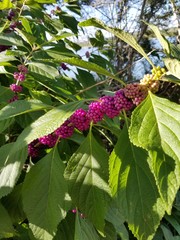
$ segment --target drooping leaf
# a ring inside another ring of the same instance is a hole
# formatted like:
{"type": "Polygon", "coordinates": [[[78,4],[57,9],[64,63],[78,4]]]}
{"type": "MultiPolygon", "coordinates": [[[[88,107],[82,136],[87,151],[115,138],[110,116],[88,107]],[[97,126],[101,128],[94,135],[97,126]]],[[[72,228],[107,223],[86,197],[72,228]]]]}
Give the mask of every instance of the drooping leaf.
{"type": "Polygon", "coordinates": [[[147,161],[148,156],[146,151],[141,148],[138,148],[131,143],[129,139],[127,127],[125,126],[112,153],[110,157],[110,186],[120,212],[125,218],[132,232],[137,239],[142,240],[152,240],[159,223],[164,214],[164,208],[163,203],[160,198],[153,175],[150,170],[147,161]]]}
{"type": "Polygon", "coordinates": [[[12,119],[8,119],[1,121],[0,122],[0,133],[1,133],[9,127],[14,121],[14,119],[10,118],[12,119]]]}
{"type": "Polygon", "coordinates": [[[7,211],[0,202],[0,239],[4,238],[6,239],[10,237],[14,237],[13,236],[15,233],[15,231],[14,231],[12,223],[7,211]]]}
{"type": "Polygon", "coordinates": [[[70,199],[67,193],[68,188],[65,180],[63,176],[64,170],[64,165],[62,161],[56,147],[47,155],[31,168],[29,172],[25,178],[23,185],[23,189],[22,193],[23,199],[24,210],[30,223],[30,227],[36,239],[43,240],[48,240],[53,239],[57,230],[57,227],[60,221],[65,218],[66,212],[70,206],[70,199]]]}
{"type": "Polygon", "coordinates": [[[14,102],[13,102],[7,105],[3,108],[1,109],[0,114],[0,121],[14,117],[18,115],[24,114],[30,112],[46,109],[51,109],[52,107],[41,102],[42,101],[34,100],[19,100],[14,102]]]}
{"type": "Polygon", "coordinates": [[[133,111],[131,124],[129,134],[130,132],[130,138],[133,143],[137,146],[142,147],[148,150],[160,149],[162,148],[165,153],[177,161],[178,164],[180,157],[180,105],[172,102],[167,99],[160,98],[149,92],[148,97],[133,111]]]}
{"type": "Polygon", "coordinates": [[[21,149],[17,150],[14,143],[8,143],[10,144],[3,145],[0,149],[0,154],[1,158],[0,165],[0,198],[7,195],[7,194],[11,192],[15,185],[22,170],[23,166],[24,163],[27,157],[27,148],[23,146],[21,149]]]}
{"type": "Polygon", "coordinates": [[[32,123],[31,125],[24,129],[24,130],[19,136],[16,143],[16,149],[20,149],[24,146],[25,146],[34,140],[38,138],[46,135],[53,132],[55,130],[62,125],[67,118],[78,108],[82,106],[82,102],[80,101],[78,102],[73,102],[59,106],[49,111],[32,123]]]}
{"type": "Polygon", "coordinates": [[[180,181],[180,166],[177,164],[175,164],[175,161],[167,155],[161,150],[154,151],[152,150],[150,151],[149,152],[149,157],[148,162],[151,170],[154,175],[159,192],[162,199],[164,201],[164,205],[166,210],[168,214],[171,214],[172,206],[178,190],[179,189],[180,181]]]}
{"type": "Polygon", "coordinates": [[[127,32],[124,31],[120,29],[110,27],[104,23],[97,19],[93,18],[86,20],[79,23],[79,26],[83,27],[92,26],[97,27],[103,29],[104,29],[119,38],[123,41],[130,45],[133,48],[139,53],[153,66],[153,64],[152,62],[144,51],[142,47],[140,46],[132,35],[127,32]]]}
{"type": "Polygon", "coordinates": [[[29,44],[31,47],[34,42],[35,44],[36,38],[37,37],[35,37],[31,34],[17,28],[16,29],[16,30],[20,36],[21,36],[23,40],[29,44]]]}
{"type": "Polygon", "coordinates": [[[9,33],[5,33],[7,34],[1,33],[0,36],[0,44],[7,46],[13,46],[11,45],[20,46],[24,46],[24,44],[21,38],[22,37],[20,37],[13,32],[9,33]]]}
{"type": "Polygon", "coordinates": [[[74,240],[100,240],[100,239],[92,224],[93,223],[91,223],[87,220],[85,218],[81,218],[78,212],[76,213],[75,230],[74,240]]]}
{"type": "Polygon", "coordinates": [[[145,22],[151,29],[154,33],[159,41],[161,45],[167,54],[170,54],[170,47],[169,43],[166,39],[161,33],[158,27],[152,24],[145,22]]]}
{"type": "Polygon", "coordinates": [[[180,61],[176,59],[166,58],[165,57],[164,62],[166,66],[169,71],[169,73],[176,77],[176,78],[180,79],[180,61]]]}
{"type": "Polygon", "coordinates": [[[108,155],[104,149],[99,145],[93,136],[91,132],[90,132],[84,142],[80,145],[79,149],[75,152],[69,161],[67,167],[65,171],[65,176],[69,183],[69,188],[73,203],[77,206],[84,215],[88,217],[96,227],[96,228],[102,232],[105,224],[104,220],[107,206],[107,202],[109,195],[109,190],[107,182],[108,178],[108,155]]]}

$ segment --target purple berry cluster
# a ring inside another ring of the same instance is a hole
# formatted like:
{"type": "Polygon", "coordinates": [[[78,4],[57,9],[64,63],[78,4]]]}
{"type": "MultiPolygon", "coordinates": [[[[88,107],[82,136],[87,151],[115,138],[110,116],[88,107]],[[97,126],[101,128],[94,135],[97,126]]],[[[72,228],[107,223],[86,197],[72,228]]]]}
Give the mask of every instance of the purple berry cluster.
{"type": "Polygon", "coordinates": [[[33,157],[37,157],[37,148],[40,146],[52,147],[61,139],[65,139],[71,137],[73,134],[75,129],[82,131],[88,130],[91,122],[94,124],[99,123],[97,122],[102,121],[105,115],[110,118],[113,118],[119,115],[123,110],[127,111],[131,110],[143,101],[147,95],[149,90],[148,85],[135,83],[133,84],[128,84],[123,88],[119,90],[112,96],[104,96],[100,98],[96,101],[91,102],[88,106],[87,111],[81,108],[76,110],[63,124],[52,133],[46,136],[44,136],[30,143],[28,150],[29,156],[33,157]]]}
{"type": "Polygon", "coordinates": [[[22,64],[23,65],[18,65],[18,72],[14,72],[13,76],[14,78],[15,83],[11,84],[10,86],[11,92],[12,90],[15,94],[9,101],[10,102],[12,102],[18,100],[18,95],[16,94],[21,92],[22,92],[23,88],[22,89],[21,83],[24,82],[24,81],[26,77],[27,72],[28,74],[28,70],[26,66],[22,64]]]}

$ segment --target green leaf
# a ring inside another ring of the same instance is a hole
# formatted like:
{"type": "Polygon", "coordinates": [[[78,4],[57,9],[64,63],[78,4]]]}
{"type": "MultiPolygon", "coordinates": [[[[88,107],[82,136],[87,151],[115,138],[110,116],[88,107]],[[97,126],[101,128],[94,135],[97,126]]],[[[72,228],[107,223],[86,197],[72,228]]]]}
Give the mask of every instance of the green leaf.
{"type": "Polygon", "coordinates": [[[0,239],[5,238],[5,239],[10,237],[14,237],[13,236],[15,232],[13,228],[11,220],[6,210],[0,202],[0,239]]]}
{"type": "Polygon", "coordinates": [[[49,111],[41,117],[39,118],[26,128],[24,130],[19,136],[16,143],[16,149],[20,149],[24,146],[25,146],[34,140],[38,138],[46,135],[53,132],[55,130],[62,125],[67,118],[78,108],[82,107],[82,102],[80,101],[78,102],[73,102],[66,104],[60,106],[49,111]]]}
{"type": "Polygon", "coordinates": [[[23,40],[29,44],[31,47],[34,42],[35,44],[36,38],[37,37],[35,37],[29,33],[26,32],[17,28],[16,29],[16,30],[20,36],[21,36],[23,40]]]}
{"type": "Polygon", "coordinates": [[[166,72],[166,74],[162,76],[161,80],[163,81],[172,82],[176,84],[180,85],[180,79],[175,77],[175,76],[171,74],[167,74],[166,72]]]}
{"type": "Polygon", "coordinates": [[[23,186],[23,191],[22,191],[24,210],[30,223],[29,224],[35,238],[39,240],[50,240],[54,237],[57,230],[57,227],[60,221],[65,218],[67,209],[68,211],[71,203],[70,199],[67,193],[68,188],[65,180],[63,176],[65,166],[59,156],[58,152],[55,147],[51,152],[42,159],[31,168],[29,172],[26,176],[23,186]]]}
{"type": "Polygon", "coordinates": [[[66,218],[61,221],[58,227],[58,231],[57,231],[56,235],[53,240],[58,240],[62,239],[67,240],[74,240],[75,224],[75,219],[74,212],[73,214],[70,210],[67,214],[66,218]]]}
{"type": "Polygon", "coordinates": [[[3,204],[6,208],[13,223],[16,224],[18,222],[23,222],[26,218],[26,217],[23,211],[22,200],[22,184],[18,184],[13,190],[13,191],[1,200],[3,204]]]}
{"type": "MultiPolygon", "coordinates": [[[[14,56],[10,55],[7,55],[8,51],[7,49],[5,52],[1,52],[0,55],[0,64],[1,66],[6,64],[6,65],[11,64],[8,62],[17,60],[14,56]]],[[[7,73],[5,71],[7,70],[3,68],[2,67],[0,73],[4,73],[2,74],[7,73]]]]}
{"type": "Polygon", "coordinates": [[[148,150],[154,150],[162,148],[165,153],[174,159],[177,160],[177,164],[179,164],[180,156],[180,105],[172,102],[167,99],[164,99],[156,96],[149,92],[149,96],[133,111],[131,124],[129,134],[130,132],[130,137],[132,142],[137,146],[142,147],[148,150]]]}
{"type": "Polygon", "coordinates": [[[23,167],[23,165],[27,157],[27,149],[26,147],[22,147],[22,148],[17,150],[14,143],[10,143],[5,145],[0,148],[0,154],[1,158],[0,167],[0,198],[3,196],[5,196],[12,191],[13,188],[16,183],[21,172],[23,167]]]}
{"type": "Polygon", "coordinates": [[[161,33],[158,27],[152,24],[145,22],[151,29],[154,33],[159,41],[161,45],[167,54],[170,54],[170,47],[169,43],[166,39],[161,33]]]}
{"type": "Polygon", "coordinates": [[[58,76],[59,76],[59,72],[58,72],[57,68],[54,68],[56,67],[49,65],[47,68],[47,63],[35,62],[30,62],[29,65],[29,72],[36,73],[43,76],[47,77],[51,79],[53,79],[58,76]]]}
{"type": "Polygon", "coordinates": [[[140,46],[132,35],[127,32],[124,31],[120,29],[109,27],[105,24],[99,20],[94,18],[92,18],[87,20],[80,22],[79,25],[79,26],[83,27],[92,26],[100,28],[105,30],[113,34],[120,39],[128,44],[144,57],[153,67],[153,63],[152,62],[144,51],[142,47],[140,46]]]}
{"type": "Polygon", "coordinates": [[[75,233],[74,240],[100,240],[100,239],[92,224],[87,220],[89,219],[81,218],[78,212],[76,214],[75,229],[75,233]]]}
{"type": "MultiPolygon", "coordinates": [[[[64,56],[58,55],[57,58],[53,59],[43,59],[43,61],[46,61],[51,62],[49,61],[59,62],[57,63],[62,62],[67,63],[72,65],[84,68],[90,71],[93,71],[99,74],[101,74],[109,77],[113,79],[115,79],[120,82],[124,85],[124,82],[114,75],[110,73],[110,72],[105,69],[94,63],[91,63],[78,58],[73,58],[75,57],[69,58],[64,56]]],[[[47,51],[49,56],[51,56],[51,53],[47,51]]],[[[53,58],[53,55],[52,56],[53,58]]]]}
{"type": "Polygon", "coordinates": [[[159,192],[161,197],[164,202],[165,209],[169,215],[170,213],[171,215],[172,206],[179,188],[180,180],[180,166],[176,164],[174,160],[167,155],[162,151],[160,150],[156,150],[158,151],[149,151],[149,157],[148,162],[151,170],[154,175],[159,192]]]}
{"type": "Polygon", "coordinates": [[[125,218],[124,217],[118,208],[117,204],[114,199],[113,199],[109,205],[108,210],[106,215],[106,219],[107,221],[112,223],[118,235],[124,240],[129,240],[129,235],[127,230],[123,223],[125,222],[125,218]]]}
{"type": "Polygon", "coordinates": [[[0,86],[0,100],[1,104],[3,102],[8,102],[8,100],[10,100],[14,95],[14,94],[8,87],[0,86]]]}
{"type": "Polygon", "coordinates": [[[164,61],[164,62],[166,66],[169,71],[170,75],[171,74],[180,80],[180,61],[176,59],[165,58],[164,61]]]}
{"type": "Polygon", "coordinates": [[[97,142],[93,136],[91,132],[90,132],[84,142],[80,145],[79,149],[75,152],[69,161],[67,167],[65,171],[65,176],[69,183],[69,188],[73,203],[77,206],[84,215],[88,217],[96,227],[99,231],[103,232],[105,224],[104,220],[107,207],[107,201],[109,197],[108,176],[108,155],[104,149],[97,142]]]}
{"type": "Polygon", "coordinates": [[[114,197],[117,203],[118,208],[120,212],[125,218],[128,224],[130,229],[136,238],[140,240],[152,240],[156,231],[161,219],[164,214],[164,208],[158,192],[154,178],[149,168],[147,161],[148,156],[146,151],[141,148],[136,147],[130,142],[127,128],[125,127],[122,132],[114,149],[111,155],[109,160],[110,168],[110,186],[112,190],[113,197],[114,197]]]}
{"type": "Polygon", "coordinates": [[[0,10],[9,9],[13,7],[13,5],[11,1],[12,0],[2,0],[2,2],[0,2],[0,10]]]}
{"type": "Polygon", "coordinates": [[[0,133],[1,133],[5,130],[11,125],[14,123],[14,119],[10,118],[12,119],[8,119],[1,121],[0,122],[0,133]]]}
{"type": "Polygon", "coordinates": [[[20,100],[13,102],[7,105],[3,108],[1,109],[0,114],[0,121],[14,117],[18,115],[24,114],[30,112],[37,111],[45,109],[51,109],[52,107],[41,102],[42,101],[34,100],[20,100]]]}
{"type": "Polygon", "coordinates": [[[24,46],[24,44],[21,38],[22,37],[20,37],[13,32],[9,33],[3,34],[5,33],[0,34],[0,44],[7,46],[13,46],[11,45],[20,46],[24,46]]]}

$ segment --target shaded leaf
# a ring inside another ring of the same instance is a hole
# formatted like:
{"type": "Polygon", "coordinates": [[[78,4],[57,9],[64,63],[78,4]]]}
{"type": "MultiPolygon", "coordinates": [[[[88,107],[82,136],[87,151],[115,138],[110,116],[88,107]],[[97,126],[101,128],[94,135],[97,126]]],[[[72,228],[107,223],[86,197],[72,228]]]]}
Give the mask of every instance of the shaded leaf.
{"type": "Polygon", "coordinates": [[[75,230],[74,240],[100,240],[100,239],[92,224],[87,220],[89,219],[81,218],[78,212],[76,213],[75,230]]]}
{"type": "Polygon", "coordinates": [[[66,216],[66,212],[69,208],[70,204],[70,199],[67,193],[67,184],[63,176],[64,170],[64,165],[62,161],[59,156],[57,149],[55,148],[47,155],[32,167],[29,172],[26,176],[23,186],[23,191],[22,191],[24,210],[30,223],[30,227],[35,237],[40,240],[48,240],[53,239],[57,230],[57,227],[60,221],[66,216]]]}
{"type": "Polygon", "coordinates": [[[122,132],[116,145],[110,157],[110,186],[112,190],[112,193],[117,203],[118,208],[120,212],[125,218],[128,223],[130,229],[134,235],[137,239],[146,240],[152,240],[155,233],[162,217],[165,213],[163,203],[160,198],[153,175],[150,170],[147,161],[148,156],[146,152],[142,148],[138,148],[133,145],[132,144],[129,139],[127,128],[125,127],[122,132]]]}
{"type": "Polygon", "coordinates": [[[13,228],[13,226],[10,218],[7,211],[6,210],[0,202],[0,239],[5,238],[5,239],[10,237],[14,237],[13,236],[15,232],[13,228]]]}
{"type": "Polygon", "coordinates": [[[107,183],[108,177],[108,155],[104,149],[97,143],[91,132],[90,132],[84,142],[80,145],[79,149],[75,152],[69,161],[67,167],[65,171],[65,176],[69,183],[69,188],[73,203],[77,206],[84,215],[88,217],[96,227],[96,228],[102,232],[105,225],[104,220],[107,206],[107,202],[109,195],[109,188],[107,183]]]}
{"type": "Polygon", "coordinates": [[[149,151],[149,157],[148,162],[151,170],[154,175],[159,192],[161,197],[164,202],[164,205],[166,210],[168,214],[171,214],[172,206],[178,190],[179,189],[180,179],[180,166],[176,164],[174,160],[167,155],[161,150],[154,151],[150,150],[152,151],[149,151]]]}

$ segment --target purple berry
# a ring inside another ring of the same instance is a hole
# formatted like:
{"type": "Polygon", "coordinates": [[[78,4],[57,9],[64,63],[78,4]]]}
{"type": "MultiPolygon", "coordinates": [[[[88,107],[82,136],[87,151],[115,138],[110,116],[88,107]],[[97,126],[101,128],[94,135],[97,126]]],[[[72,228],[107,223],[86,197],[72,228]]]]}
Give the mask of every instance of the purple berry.
{"type": "Polygon", "coordinates": [[[39,148],[37,146],[39,142],[37,138],[36,140],[32,141],[28,146],[28,155],[31,157],[37,157],[39,154],[39,148]]]}
{"type": "Polygon", "coordinates": [[[22,92],[22,86],[15,84],[11,84],[10,87],[10,89],[14,92],[22,92]]]}
{"type": "Polygon", "coordinates": [[[26,74],[28,73],[28,70],[26,66],[24,65],[18,65],[18,69],[21,73],[26,74]]]}
{"type": "Polygon", "coordinates": [[[76,110],[70,118],[70,121],[73,123],[74,127],[81,131],[87,130],[88,129],[90,124],[90,120],[87,116],[87,112],[83,109],[80,109],[76,110]]]}
{"type": "Polygon", "coordinates": [[[63,70],[67,70],[68,68],[66,64],[64,63],[62,63],[61,66],[63,70]]]}
{"type": "Polygon", "coordinates": [[[12,10],[9,10],[7,18],[10,22],[15,15],[15,12],[11,9],[12,10]]]}
{"type": "Polygon", "coordinates": [[[25,76],[24,73],[14,72],[14,76],[13,74],[14,78],[15,79],[19,81],[22,82],[25,80],[25,76]]]}
{"type": "Polygon", "coordinates": [[[90,56],[89,50],[88,52],[87,50],[85,54],[86,58],[89,58],[90,56]]]}
{"type": "Polygon", "coordinates": [[[114,117],[119,115],[119,112],[115,106],[114,97],[112,96],[105,96],[101,98],[100,97],[101,104],[101,108],[102,112],[108,116],[110,118],[114,118],[114,117]]]}
{"type": "Polygon", "coordinates": [[[10,98],[8,102],[10,103],[18,100],[18,95],[14,95],[11,99],[10,98]]]}
{"type": "Polygon", "coordinates": [[[133,106],[132,100],[131,102],[128,98],[125,97],[124,92],[123,90],[119,90],[115,93],[114,98],[114,103],[117,110],[119,111],[123,110],[123,109],[127,111],[131,109],[133,106]]]}
{"type": "Polygon", "coordinates": [[[54,147],[58,139],[58,136],[54,134],[49,134],[45,136],[44,136],[40,138],[39,137],[39,142],[43,144],[43,145],[47,145],[49,147],[54,147]]]}
{"type": "Polygon", "coordinates": [[[0,45],[0,52],[4,51],[10,48],[11,46],[0,45]]]}
{"type": "Polygon", "coordinates": [[[58,137],[63,138],[67,138],[72,136],[74,131],[74,126],[70,120],[68,118],[59,128],[55,130],[55,133],[58,137]]]}
{"type": "Polygon", "coordinates": [[[101,102],[96,101],[98,102],[93,102],[89,105],[89,109],[87,113],[87,117],[91,120],[89,121],[93,121],[93,123],[96,123],[102,120],[104,115],[103,111],[102,113],[101,102]]]}

